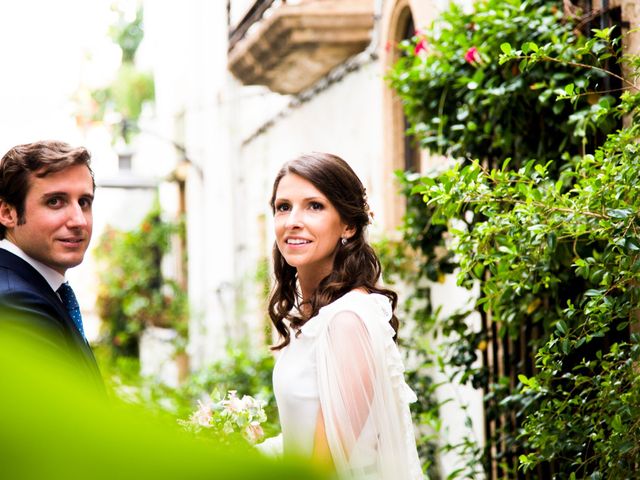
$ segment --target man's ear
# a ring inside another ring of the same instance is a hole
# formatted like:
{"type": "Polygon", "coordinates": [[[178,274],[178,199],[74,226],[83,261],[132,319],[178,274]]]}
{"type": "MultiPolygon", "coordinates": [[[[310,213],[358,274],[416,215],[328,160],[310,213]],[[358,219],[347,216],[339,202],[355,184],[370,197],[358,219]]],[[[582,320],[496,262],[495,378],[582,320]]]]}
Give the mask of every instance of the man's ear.
{"type": "Polygon", "coordinates": [[[17,225],[18,219],[17,210],[10,204],[4,200],[0,198],[0,223],[6,228],[13,228],[17,225]]]}

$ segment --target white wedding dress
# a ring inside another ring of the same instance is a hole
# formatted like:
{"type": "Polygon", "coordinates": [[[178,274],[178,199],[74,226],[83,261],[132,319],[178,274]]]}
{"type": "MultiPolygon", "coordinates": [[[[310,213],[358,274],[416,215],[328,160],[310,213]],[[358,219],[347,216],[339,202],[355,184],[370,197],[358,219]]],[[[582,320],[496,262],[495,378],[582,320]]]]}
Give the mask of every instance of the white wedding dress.
{"type": "Polygon", "coordinates": [[[408,404],[417,399],[404,380],[402,359],[393,338],[395,332],[389,323],[392,313],[391,304],[385,296],[352,291],[321,309],[318,314],[303,325],[298,336],[292,330],[290,344],[281,350],[274,369],[273,384],[281,422],[284,454],[312,455],[317,418],[321,407],[328,442],[334,463],[339,474],[345,478],[399,480],[424,478],[417,453],[413,428],[408,404]]]}

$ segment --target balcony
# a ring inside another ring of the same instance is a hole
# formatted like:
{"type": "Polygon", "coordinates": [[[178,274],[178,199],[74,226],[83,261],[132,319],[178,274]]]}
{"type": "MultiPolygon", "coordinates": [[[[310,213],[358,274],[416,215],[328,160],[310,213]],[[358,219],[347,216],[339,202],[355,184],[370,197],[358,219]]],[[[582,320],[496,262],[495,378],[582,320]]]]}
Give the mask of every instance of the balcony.
{"type": "Polygon", "coordinates": [[[257,1],[236,27],[230,31],[228,62],[229,69],[244,85],[265,85],[272,91],[284,94],[296,94],[308,88],[350,57],[364,50],[369,43],[373,24],[373,0],[301,0],[296,2],[274,1],[257,1]]]}

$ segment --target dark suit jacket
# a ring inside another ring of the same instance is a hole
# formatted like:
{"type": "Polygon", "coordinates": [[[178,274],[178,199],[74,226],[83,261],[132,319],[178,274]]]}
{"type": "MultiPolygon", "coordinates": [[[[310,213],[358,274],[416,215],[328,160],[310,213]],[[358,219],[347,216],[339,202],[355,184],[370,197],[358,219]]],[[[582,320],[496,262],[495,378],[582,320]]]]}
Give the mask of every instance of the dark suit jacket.
{"type": "Polygon", "coordinates": [[[9,322],[23,333],[38,340],[43,346],[70,358],[77,373],[83,375],[99,389],[104,388],[95,358],[90,347],[76,327],[60,299],[47,282],[34,268],[22,259],[0,247],[0,307],[2,311],[0,318],[0,324],[9,322]]]}

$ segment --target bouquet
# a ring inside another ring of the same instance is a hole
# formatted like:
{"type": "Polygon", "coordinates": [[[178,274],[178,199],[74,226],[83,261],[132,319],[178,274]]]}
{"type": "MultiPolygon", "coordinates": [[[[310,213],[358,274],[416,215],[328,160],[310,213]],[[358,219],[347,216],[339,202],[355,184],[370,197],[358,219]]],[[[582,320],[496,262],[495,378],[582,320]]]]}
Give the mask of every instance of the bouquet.
{"type": "Polygon", "coordinates": [[[198,434],[206,432],[208,436],[212,436],[226,443],[230,443],[238,437],[242,437],[248,442],[255,445],[263,439],[264,433],[261,424],[265,422],[267,418],[263,408],[266,402],[247,395],[238,398],[236,390],[230,390],[223,398],[218,392],[214,392],[203,401],[198,401],[198,409],[186,420],[179,420],[180,424],[187,430],[198,434]]]}

